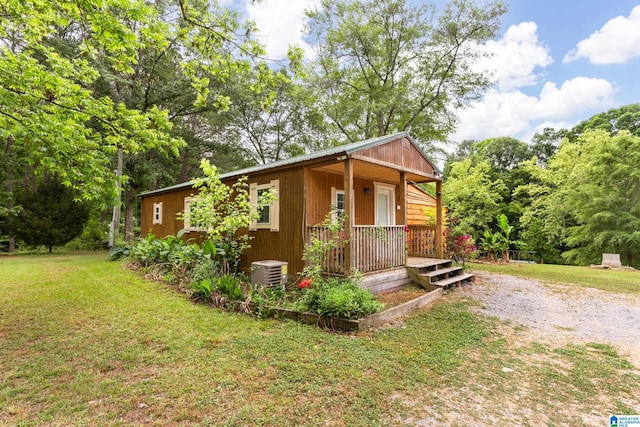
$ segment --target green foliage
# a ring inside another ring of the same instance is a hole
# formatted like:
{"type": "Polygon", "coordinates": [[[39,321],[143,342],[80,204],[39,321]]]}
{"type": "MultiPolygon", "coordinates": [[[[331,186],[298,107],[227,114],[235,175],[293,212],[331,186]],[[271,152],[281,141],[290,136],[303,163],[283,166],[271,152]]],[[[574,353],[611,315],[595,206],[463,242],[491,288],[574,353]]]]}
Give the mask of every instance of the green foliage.
{"type": "Polygon", "coordinates": [[[320,105],[335,126],[335,131],[351,142],[405,130],[424,143],[437,139],[444,140],[453,128],[455,121],[451,107],[463,105],[480,94],[489,84],[490,76],[474,71],[471,65],[485,55],[473,47],[495,36],[499,29],[499,18],[506,10],[504,4],[498,1],[480,3],[464,0],[453,0],[446,4],[438,17],[435,13],[435,7],[416,6],[405,0],[386,0],[373,2],[360,0],[323,0],[317,10],[309,11],[309,35],[313,43],[318,45],[318,55],[312,66],[310,80],[316,89],[320,105]]]}
{"type": "Polygon", "coordinates": [[[207,302],[211,301],[211,297],[214,287],[210,279],[204,279],[199,281],[192,283],[192,292],[191,297],[196,301],[207,302]]]}
{"type": "Polygon", "coordinates": [[[331,239],[319,239],[312,232],[309,243],[305,244],[303,255],[306,264],[301,274],[302,276],[311,278],[314,280],[322,280],[323,267],[327,258],[335,248],[337,248],[349,242],[345,237],[344,229],[345,219],[344,213],[336,209],[332,208],[323,221],[320,226],[325,227],[332,237],[331,239]]]}
{"type": "Polygon", "coordinates": [[[544,232],[546,242],[551,243],[557,248],[564,249],[563,255],[568,261],[582,264],[599,263],[602,253],[620,253],[624,263],[634,266],[640,265],[640,213],[639,209],[640,203],[640,138],[621,132],[615,136],[603,131],[589,131],[580,136],[575,142],[564,140],[557,154],[550,161],[546,170],[532,163],[527,165],[535,179],[531,183],[520,187],[517,192],[525,192],[533,201],[523,214],[523,225],[534,224],[544,232]]]}
{"type": "Polygon", "coordinates": [[[63,245],[81,234],[89,215],[89,210],[86,204],[75,202],[75,194],[71,189],[52,179],[39,184],[35,193],[24,194],[20,199],[21,211],[14,219],[12,227],[18,238],[22,240],[28,245],[36,246],[41,245],[48,247],[50,253],[54,246],[63,245]]]}
{"type": "Polygon", "coordinates": [[[613,136],[625,131],[634,136],[640,137],[640,104],[637,103],[611,109],[606,112],[597,114],[575,126],[567,135],[570,139],[574,142],[587,131],[601,130],[613,136]]]}
{"type": "Polygon", "coordinates": [[[470,234],[477,238],[482,235],[483,231],[489,229],[491,223],[496,216],[500,214],[500,203],[503,198],[502,193],[506,192],[506,187],[500,179],[492,181],[490,174],[491,170],[490,165],[484,161],[474,165],[471,159],[466,159],[459,162],[453,163],[448,177],[443,186],[443,201],[449,209],[448,217],[459,218],[459,223],[455,226],[454,233],[459,234],[470,234]]]}
{"type": "MultiPolygon", "coordinates": [[[[258,197],[257,206],[251,205],[245,177],[239,179],[231,186],[224,184],[220,179],[220,174],[215,166],[210,164],[208,160],[202,158],[201,167],[205,177],[194,180],[194,188],[198,188],[198,193],[191,198],[189,212],[183,214],[190,224],[196,224],[203,229],[207,236],[216,248],[215,253],[219,254],[225,264],[226,269],[235,269],[244,250],[249,247],[249,235],[238,233],[240,229],[248,229],[251,223],[259,219],[262,206],[268,206],[276,200],[277,195],[272,191],[262,192],[258,197]]],[[[209,243],[208,250],[214,251],[213,247],[209,243]]]]}
{"type": "Polygon", "coordinates": [[[501,214],[496,217],[499,231],[494,233],[485,229],[481,242],[482,247],[492,259],[496,259],[500,257],[508,261],[509,257],[508,252],[510,246],[514,243],[511,239],[511,237],[514,227],[509,224],[508,218],[503,214],[501,214]]]}
{"type": "Polygon", "coordinates": [[[65,246],[66,249],[83,251],[84,250],[102,250],[107,248],[108,238],[108,225],[101,225],[99,217],[93,213],[89,218],[82,231],[81,235],[69,242],[65,246]]]}
{"type": "Polygon", "coordinates": [[[223,295],[229,298],[233,301],[241,301],[245,299],[244,293],[241,285],[242,281],[239,277],[230,275],[225,275],[218,278],[215,284],[215,288],[223,295]]]}
{"type": "Polygon", "coordinates": [[[370,314],[378,312],[382,310],[383,306],[368,290],[360,287],[357,282],[349,279],[343,280],[336,278],[330,278],[326,280],[314,281],[312,286],[307,289],[302,300],[302,304],[307,311],[329,316],[348,318],[360,318],[370,314]]]}

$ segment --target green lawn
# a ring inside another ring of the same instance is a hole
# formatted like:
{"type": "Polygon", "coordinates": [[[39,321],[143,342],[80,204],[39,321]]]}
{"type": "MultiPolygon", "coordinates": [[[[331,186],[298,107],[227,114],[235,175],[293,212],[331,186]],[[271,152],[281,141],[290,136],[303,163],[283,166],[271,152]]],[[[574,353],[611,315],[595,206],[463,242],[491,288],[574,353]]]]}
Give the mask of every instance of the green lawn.
{"type": "Polygon", "coordinates": [[[568,266],[548,264],[525,264],[521,263],[499,264],[492,264],[470,263],[468,267],[472,270],[485,271],[495,273],[506,274],[560,284],[565,284],[596,288],[610,292],[640,294],[640,271],[631,271],[599,269],[577,266],[568,266]]]}
{"type": "MultiPolygon", "coordinates": [[[[472,314],[468,307],[474,303],[449,295],[430,310],[413,315],[403,325],[355,335],[332,333],[296,323],[257,319],[194,304],[164,284],[147,281],[116,263],[105,262],[105,254],[0,257],[0,425],[123,425],[322,426],[356,426],[401,425],[427,415],[446,420],[452,410],[439,403],[440,389],[460,383],[455,390],[486,384],[484,397],[496,403],[477,416],[492,414],[501,421],[502,401],[513,397],[510,387],[518,386],[500,372],[504,358],[515,358],[513,363],[526,378],[560,376],[566,396],[583,396],[575,410],[629,411],[630,393],[640,388],[640,381],[629,364],[608,347],[595,353],[584,347],[562,349],[563,354],[544,346],[532,346],[530,352],[564,361],[557,373],[553,364],[532,365],[512,353],[512,345],[497,332],[498,321],[472,314]],[[611,407],[602,405],[602,395],[610,396],[611,407]],[[595,380],[583,381],[586,374],[595,380]]],[[[552,402],[540,409],[559,422],[576,414],[565,414],[552,402]]],[[[532,389],[532,399],[553,402],[548,388],[532,389]]]]}

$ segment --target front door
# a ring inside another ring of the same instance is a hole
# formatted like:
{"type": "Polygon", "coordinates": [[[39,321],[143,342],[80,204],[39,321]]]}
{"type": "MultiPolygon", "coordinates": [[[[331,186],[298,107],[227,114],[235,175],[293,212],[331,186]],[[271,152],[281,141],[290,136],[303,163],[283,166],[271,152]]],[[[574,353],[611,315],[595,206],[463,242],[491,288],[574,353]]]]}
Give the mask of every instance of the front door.
{"type": "Polygon", "coordinates": [[[395,188],[393,185],[374,183],[375,191],[375,203],[376,207],[375,212],[375,225],[382,226],[391,225],[395,225],[395,188]]]}

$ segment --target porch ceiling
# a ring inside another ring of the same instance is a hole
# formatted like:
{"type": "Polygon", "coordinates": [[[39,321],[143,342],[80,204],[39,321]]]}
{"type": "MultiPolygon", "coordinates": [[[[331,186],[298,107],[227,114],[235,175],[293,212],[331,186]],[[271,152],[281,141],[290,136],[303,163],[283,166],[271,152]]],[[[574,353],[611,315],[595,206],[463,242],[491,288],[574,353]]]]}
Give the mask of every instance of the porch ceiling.
{"type": "MultiPolygon", "coordinates": [[[[354,159],[353,163],[354,167],[354,177],[368,179],[374,181],[389,182],[394,183],[400,181],[400,170],[385,166],[354,159]]],[[[339,162],[315,168],[315,169],[337,174],[344,175],[344,162],[339,162]]],[[[435,180],[418,173],[407,171],[406,176],[407,180],[419,183],[422,182],[431,182],[435,180]]]]}

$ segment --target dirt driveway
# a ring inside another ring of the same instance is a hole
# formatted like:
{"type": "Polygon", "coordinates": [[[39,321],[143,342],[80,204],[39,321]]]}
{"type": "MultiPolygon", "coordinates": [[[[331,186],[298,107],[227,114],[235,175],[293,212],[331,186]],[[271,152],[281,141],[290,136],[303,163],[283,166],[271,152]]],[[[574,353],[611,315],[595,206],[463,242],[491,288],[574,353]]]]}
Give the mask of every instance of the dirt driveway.
{"type": "Polygon", "coordinates": [[[510,276],[480,272],[475,274],[478,280],[476,285],[464,287],[456,291],[481,302],[483,306],[477,310],[484,314],[510,320],[525,326],[539,339],[556,344],[569,342],[581,344],[591,342],[609,344],[618,350],[620,354],[640,369],[640,297],[623,294],[615,294],[595,289],[544,283],[538,281],[510,276]]]}

